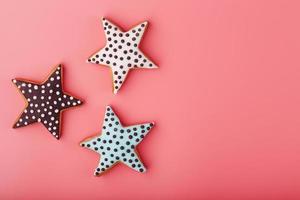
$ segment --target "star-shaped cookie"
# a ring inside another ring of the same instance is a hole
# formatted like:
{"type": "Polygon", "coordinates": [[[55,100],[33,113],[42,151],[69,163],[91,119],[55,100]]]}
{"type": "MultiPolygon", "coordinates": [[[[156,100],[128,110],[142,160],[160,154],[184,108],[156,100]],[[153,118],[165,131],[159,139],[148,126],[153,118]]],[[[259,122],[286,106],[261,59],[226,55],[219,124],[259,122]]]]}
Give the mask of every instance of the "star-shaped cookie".
{"type": "Polygon", "coordinates": [[[131,168],[139,172],[146,172],[146,169],[143,164],[139,158],[135,148],[143,139],[148,133],[152,127],[153,127],[154,123],[147,123],[136,125],[128,126],[124,127],[110,106],[107,106],[102,129],[102,135],[94,137],[86,140],[81,143],[80,142],[81,146],[85,147],[94,151],[100,155],[100,160],[98,166],[95,170],[94,175],[98,176],[104,172],[118,162],[122,162],[131,168]]]}
{"type": "Polygon", "coordinates": [[[63,110],[72,107],[82,104],[82,101],[74,97],[69,95],[63,91],[62,76],[62,67],[60,64],[48,77],[45,81],[41,83],[37,83],[21,79],[14,79],[12,80],[22,94],[25,98],[26,102],[26,107],[13,126],[13,128],[17,128],[25,126],[37,122],[41,122],[54,137],[58,139],[60,138],[60,130],[61,114],[63,110]]]}
{"type": "Polygon", "coordinates": [[[105,65],[110,67],[112,71],[114,91],[115,95],[121,87],[124,82],[127,75],[130,69],[137,68],[145,68],[149,69],[157,67],[151,60],[147,58],[139,48],[139,45],[142,38],[145,30],[147,26],[148,22],[144,22],[139,24],[126,32],[123,31],[118,27],[108,20],[102,17],[103,26],[106,38],[106,46],[96,53],[91,56],[88,60],[88,62],[98,64],[105,65]]]}

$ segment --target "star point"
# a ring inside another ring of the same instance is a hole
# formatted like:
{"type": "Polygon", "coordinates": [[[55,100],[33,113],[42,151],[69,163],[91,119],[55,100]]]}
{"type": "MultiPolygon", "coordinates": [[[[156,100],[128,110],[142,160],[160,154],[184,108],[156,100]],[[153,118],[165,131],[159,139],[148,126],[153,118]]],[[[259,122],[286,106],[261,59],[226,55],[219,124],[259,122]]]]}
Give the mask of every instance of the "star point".
{"type": "Polygon", "coordinates": [[[144,68],[148,69],[157,68],[157,66],[148,58],[144,54],[139,48],[139,45],[141,41],[148,24],[147,20],[137,25],[131,29],[125,32],[106,18],[102,18],[102,22],[104,31],[106,38],[106,45],[101,49],[90,57],[89,56],[88,62],[95,64],[104,65],[110,67],[112,71],[113,79],[114,93],[116,94],[120,89],[125,80],[128,73],[130,69],[139,68],[144,68]]]}
{"type": "Polygon", "coordinates": [[[101,135],[89,138],[80,143],[80,145],[94,151],[100,155],[100,159],[99,163],[94,172],[94,175],[98,176],[105,172],[113,166],[119,162],[123,163],[134,170],[140,172],[145,172],[146,170],[136,151],[136,147],[143,139],[153,127],[154,123],[145,123],[136,125],[128,126],[123,126],[117,115],[115,113],[109,105],[106,109],[101,135]]]}

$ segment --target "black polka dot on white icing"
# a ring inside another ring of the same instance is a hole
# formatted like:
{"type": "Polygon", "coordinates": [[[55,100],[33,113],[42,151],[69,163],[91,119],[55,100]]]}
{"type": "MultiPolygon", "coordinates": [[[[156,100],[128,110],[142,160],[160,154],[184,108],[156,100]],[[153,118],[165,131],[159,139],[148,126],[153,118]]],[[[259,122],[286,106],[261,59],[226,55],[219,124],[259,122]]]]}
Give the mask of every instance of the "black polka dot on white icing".
{"type": "Polygon", "coordinates": [[[102,19],[104,31],[106,36],[106,43],[105,47],[98,52],[91,56],[88,60],[88,62],[98,64],[105,65],[111,67],[112,71],[113,79],[114,93],[116,94],[124,82],[127,75],[130,69],[137,68],[147,68],[149,69],[157,67],[153,62],[146,57],[138,47],[148,23],[146,22],[141,23],[130,30],[126,32],[124,32],[118,27],[108,20],[104,18],[102,19]]]}
{"type": "Polygon", "coordinates": [[[102,130],[102,134],[87,140],[81,143],[81,146],[88,148],[96,152],[100,155],[100,160],[98,165],[95,170],[94,175],[100,175],[111,167],[118,162],[122,162],[131,168],[139,172],[145,172],[146,169],[137,154],[135,148],[143,139],[148,133],[152,127],[153,127],[154,123],[148,123],[124,127],[110,106],[106,106],[106,112],[104,118],[102,130]]]}
{"type": "Polygon", "coordinates": [[[47,80],[40,84],[27,81],[19,79],[12,79],[13,82],[24,96],[27,102],[27,106],[23,112],[15,123],[13,127],[16,128],[26,126],[35,122],[39,122],[43,124],[47,129],[55,138],[59,139],[60,135],[60,114],[62,110],[82,104],[82,101],[71,96],[63,92],[62,77],[62,67],[60,64],[51,75],[47,79],[47,80]]]}

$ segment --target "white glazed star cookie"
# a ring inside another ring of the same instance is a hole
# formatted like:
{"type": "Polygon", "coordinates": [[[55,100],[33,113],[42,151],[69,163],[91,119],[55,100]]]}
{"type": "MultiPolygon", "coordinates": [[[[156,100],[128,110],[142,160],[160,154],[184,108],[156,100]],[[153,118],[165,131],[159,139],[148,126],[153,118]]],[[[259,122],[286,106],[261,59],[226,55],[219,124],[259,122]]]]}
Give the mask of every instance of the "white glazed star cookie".
{"type": "Polygon", "coordinates": [[[102,21],[104,30],[106,37],[106,46],[96,53],[91,56],[88,60],[88,62],[98,64],[109,66],[112,70],[113,82],[114,87],[113,92],[114,90],[115,95],[121,87],[124,82],[127,75],[130,69],[137,68],[145,68],[149,69],[158,67],[149,59],[148,59],[138,47],[143,36],[145,30],[147,26],[147,22],[143,22],[126,32],[122,31],[122,30],[107,19],[103,18],[102,21]]]}
{"type": "Polygon", "coordinates": [[[101,174],[118,162],[122,162],[131,168],[139,172],[145,172],[146,169],[137,154],[135,148],[143,139],[148,133],[152,127],[153,127],[154,123],[147,123],[135,125],[124,127],[110,106],[107,106],[102,129],[102,135],[94,137],[86,140],[81,143],[81,146],[88,148],[94,151],[100,155],[100,160],[98,166],[95,170],[94,175],[99,175],[101,174]]]}

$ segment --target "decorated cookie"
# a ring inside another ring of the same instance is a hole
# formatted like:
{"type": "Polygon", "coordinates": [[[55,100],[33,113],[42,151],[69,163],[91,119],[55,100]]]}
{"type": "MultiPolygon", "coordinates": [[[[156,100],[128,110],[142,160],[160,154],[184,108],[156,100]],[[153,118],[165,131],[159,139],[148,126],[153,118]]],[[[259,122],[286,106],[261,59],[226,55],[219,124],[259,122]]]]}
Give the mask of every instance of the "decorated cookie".
{"type": "Polygon", "coordinates": [[[122,31],[122,30],[107,19],[103,18],[102,21],[104,30],[106,37],[106,43],[105,47],[93,55],[88,59],[88,62],[93,63],[109,66],[112,71],[114,91],[115,95],[121,87],[124,82],[127,75],[130,69],[137,68],[148,68],[146,69],[158,68],[152,61],[148,59],[138,47],[148,23],[146,22],[141,23],[126,32],[122,31]]]}
{"type": "Polygon", "coordinates": [[[139,158],[135,148],[143,139],[148,133],[152,127],[153,127],[154,123],[147,123],[136,125],[128,126],[124,127],[110,106],[106,106],[106,112],[104,118],[102,130],[102,134],[86,140],[81,143],[81,146],[85,147],[94,151],[100,155],[100,160],[98,166],[95,170],[94,175],[98,176],[110,168],[118,162],[122,162],[131,168],[139,172],[145,172],[146,170],[143,164],[139,158]]]}
{"type": "Polygon", "coordinates": [[[63,110],[72,107],[82,104],[82,101],[74,97],[69,95],[63,91],[62,78],[62,67],[60,64],[50,75],[45,81],[41,83],[37,83],[21,79],[14,79],[12,80],[22,94],[25,98],[26,102],[26,107],[13,126],[13,128],[17,128],[25,126],[37,122],[41,122],[47,129],[55,138],[59,139],[60,135],[61,119],[61,114],[63,110]]]}

